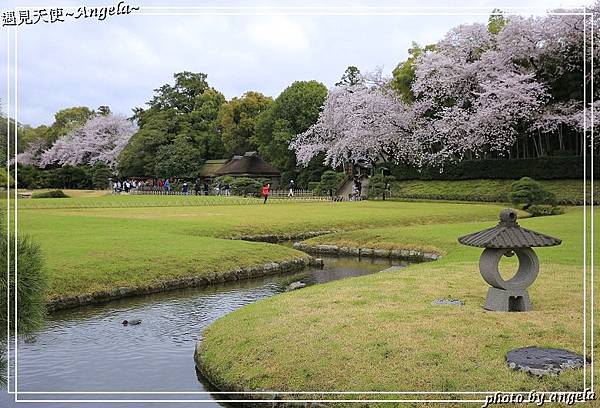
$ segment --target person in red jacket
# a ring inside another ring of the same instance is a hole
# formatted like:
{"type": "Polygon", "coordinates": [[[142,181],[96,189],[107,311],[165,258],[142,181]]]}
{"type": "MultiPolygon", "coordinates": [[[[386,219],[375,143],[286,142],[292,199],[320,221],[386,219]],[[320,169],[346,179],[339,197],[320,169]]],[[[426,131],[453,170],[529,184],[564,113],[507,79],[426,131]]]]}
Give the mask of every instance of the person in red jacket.
{"type": "Polygon", "coordinates": [[[262,192],[262,196],[264,197],[264,201],[263,204],[266,204],[268,198],[270,193],[270,185],[271,184],[267,183],[263,185],[262,192]]]}

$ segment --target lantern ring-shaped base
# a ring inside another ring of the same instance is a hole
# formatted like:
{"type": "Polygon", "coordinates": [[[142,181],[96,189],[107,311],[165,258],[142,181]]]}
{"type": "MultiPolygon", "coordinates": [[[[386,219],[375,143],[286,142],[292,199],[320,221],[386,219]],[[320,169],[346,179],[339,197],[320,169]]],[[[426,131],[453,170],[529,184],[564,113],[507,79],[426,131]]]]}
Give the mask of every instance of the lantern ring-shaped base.
{"type": "Polygon", "coordinates": [[[539,261],[537,256],[534,251],[530,248],[499,249],[493,248],[486,248],[481,255],[479,265],[481,274],[484,280],[493,287],[508,290],[524,290],[530,286],[535,280],[539,271],[539,261]],[[499,264],[502,256],[508,255],[512,252],[517,255],[519,262],[519,266],[515,275],[510,280],[504,280],[501,276],[499,270],[499,264]]]}

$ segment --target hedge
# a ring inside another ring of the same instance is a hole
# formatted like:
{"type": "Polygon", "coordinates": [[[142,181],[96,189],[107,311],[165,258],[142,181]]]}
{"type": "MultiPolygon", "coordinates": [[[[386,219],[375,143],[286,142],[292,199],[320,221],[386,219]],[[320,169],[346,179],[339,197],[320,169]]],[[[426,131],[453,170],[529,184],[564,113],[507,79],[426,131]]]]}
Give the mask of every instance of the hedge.
{"type": "MultiPolygon", "coordinates": [[[[467,160],[453,164],[446,164],[443,169],[437,168],[423,168],[420,172],[414,167],[406,165],[397,165],[389,166],[390,172],[397,180],[458,180],[481,179],[510,179],[514,180],[524,177],[530,177],[537,180],[564,179],[576,179],[581,180],[583,176],[583,156],[556,156],[525,159],[495,159],[467,160]]],[[[594,177],[598,177],[600,173],[600,166],[596,165],[594,169],[594,177]]],[[[600,156],[594,156],[595,163],[600,163],[600,156]]],[[[588,177],[590,173],[590,157],[588,157],[588,177]]]]}
{"type": "MultiPolygon", "coordinates": [[[[514,180],[480,180],[462,180],[444,181],[436,180],[424,181],[420,180],[398,181],[392,183],[392,197],[404,199],[465,201],[488,202],[508,202],[508,194],[511,184],[514,180]]],[[[558,205],[583,205],[583,180],[541,180],[540,184],[547,190],[555,194],[558,205]]],[[[600,189],[596,183],[594,196],[596,204],[600,198],[600,189]]],[[[590,185],[588,181],[588,195],[590,190],[590,185]]]]}

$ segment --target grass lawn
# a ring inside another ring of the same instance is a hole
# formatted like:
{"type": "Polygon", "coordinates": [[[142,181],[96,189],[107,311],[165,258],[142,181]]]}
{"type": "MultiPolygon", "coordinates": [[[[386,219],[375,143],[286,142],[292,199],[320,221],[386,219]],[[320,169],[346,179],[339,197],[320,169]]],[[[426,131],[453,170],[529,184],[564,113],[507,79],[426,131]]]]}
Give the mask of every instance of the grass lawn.
{"type": "Polygon", "coordinates": [[[294,249],[272,244],[237,241],[229,239],[249,234],[274,233],[289,234],[320,230],[348,231],[361,228],[445,223],[469,220],[494,220],[501,207],[496,205],[400,202],[357,202],[351,203],[274,201],[267,205],[257,204],[237,197],[110,196],[58,199],[19,199],[19,220],[20,232],[29,234],[40,244],[46,257],[50,282],[49,299],[126,286],[136,286],[184,277],[213,275],[243,267],[305,256],[294,249]],[[39,202],[46,208],[29,207],[39,202]]]}
{"type": "MultiPolygon", "coordinates": [[[[582,370],[567,372],[557,377],[539,379],[507,369],[504,355],[513,348],[535,345],[582,351],[582,211],[572,207],[564,215],[520,220],[522,226],[562,238],[563,244],[557,247],[537,249],[541,266],[538,278],[529,291],[536,310],[525,313],[486,312],[482,309],[488,287],[477,270],[480,249],[462,246],[455,240],[459,236],[491,226],[496,222],[424,223],[420,225],[361,229],[313,238],[309,242],[365,247],[434,248],[448,255],[438,261],[414,265],[402,270],[346,279],[282,294],[244,307],[216,321],[205,331],[198,352],[199,360],[207,373],[223,388],[310,391],[366,390],[371,391],[403,391],[578,390],[582,388],[582,370]],[[447,297],[459,298],[467,303],[464,307],[431,305],[431,300],[447,297]]],[[[501,265],[503,272],[515,266],[513,258],[501,265]]],[[[475,216],[468,205],[464,207],[465,215],[475,216]]],[[[377,395],[376,398],[403,398],[398,396],[377,395]]],[[[470,395],[466,398],[484,398],[470,395]]],[[[429,398],[449,397],[437,395],[429,398]]]]}

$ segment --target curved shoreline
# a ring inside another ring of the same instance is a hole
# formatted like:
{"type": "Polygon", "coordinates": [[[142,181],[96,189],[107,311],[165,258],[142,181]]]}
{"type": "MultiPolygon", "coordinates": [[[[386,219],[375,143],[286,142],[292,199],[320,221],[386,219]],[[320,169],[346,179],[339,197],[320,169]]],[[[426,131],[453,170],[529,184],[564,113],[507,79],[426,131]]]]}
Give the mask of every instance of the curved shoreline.
{"type": "MultiPolygon", "coordinates": [[[[368,248],[352,247],[343,247],[335,245],[310,245],[303,242],[297,242],[293,244],[294,248],[308,253],[344,256],[377,258],[390,259],[403,259],[418,262],[434,261],[443,257],[437,253],[403,249],[389,250],[368,248]]],[[[252,400],[256,402],[245,402],[240,405],[247,407],[255,407],[264,406],[264,396],[271,400],[275,400],[280,399],[277,392],[262,394],[248,394],[251,392],[268,392],[272,390],[252,389],[243,389],[234,384],[230,384],[219,379],[215,376],[211,375],[210,371],[201,358],[200,349],[203,339],[202,335],[197,342],[194,353],[195,366],[198,373],[213,387],[217,390],[236,393],[225,396],[230,399],[243,400],[252,400]]],[[[271,403],[273,407],[305,407],[306,403],[296,402],[283,402],[279,403],[271,403]]],[[[324,407],[328,405],[317,403],[310,404],[316,407],[324,407]]]]}
{"type": "Polygon", "coordinates": [[[46,303],[47,312],[52,312],[87,305],[104,303],[113,300],[140,295],[164,292],[177,289],[207,286],[213,284],[246,279],[283,273],[295,272],[309,266],[316,266],[321,265],[312,257],[307,255],[300,258],[268,263],[256,266],[236,269],[210,276],[194,276],[175,279],[134,287],[120,287],[109,290],[98,291],[86,294],[56,298],[46,303]]]}
{"type": "MultiPolygon", "coordinates": [[[[239,404],[244,407],[260,408],[265,406],[264,399],[273,400],[288,399],[295,394],[285,394],[282,396],[277,392],[271,390],[257,389],[242,389],[234,385],[218,381],[215,377],[208,375],[208,371],[205,367],[201,367],[201,360],[196,356],[200,353],[198,351],[202,338],[200,338],[196,345],[194,353],[194,358],[196,367],[197,375],[210,384],[216,392],[220,391],[233,392],[234,394],[219,395],[219,398],[225,398],[233,400],[252,400],[252,402],[244,402],[239,404]],[[264,394],[253,394],[256,392],[264,392],[264,394]]],[[[292,402],[286,401],[284,402],[270,402],[271,407],[287,407],[296,408],[307,407],[307,404],[303,402],[292,402]]],[[[326,404],[312,402],[309,406],[320,408],[328,407],[326,404]]],[[[297,394],[299,399],[303,397],[301,394],[297,394]]]]}

